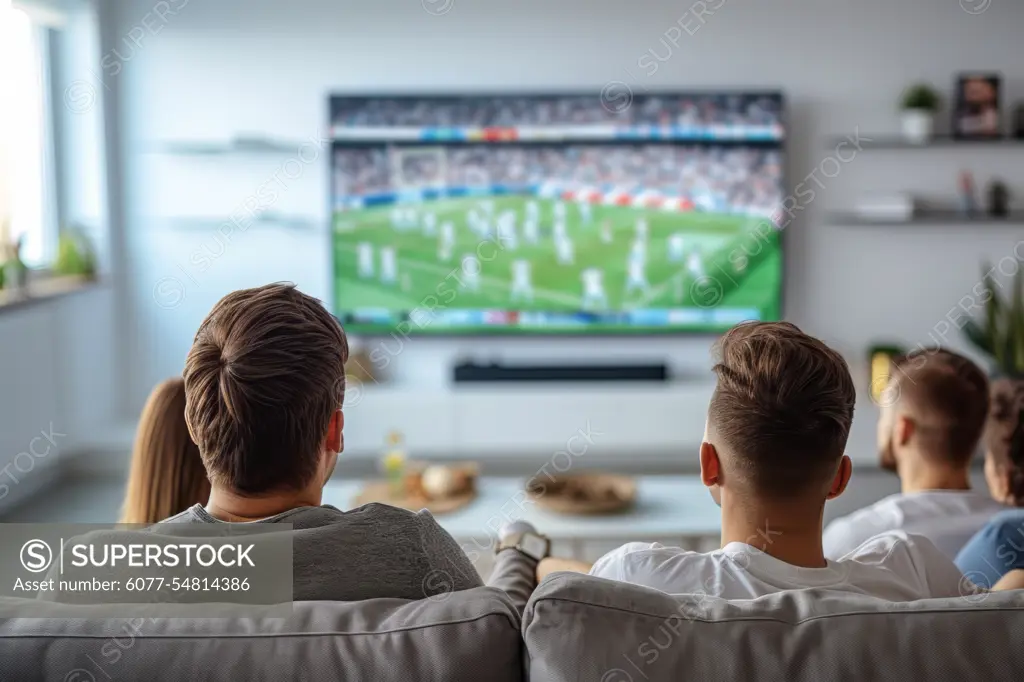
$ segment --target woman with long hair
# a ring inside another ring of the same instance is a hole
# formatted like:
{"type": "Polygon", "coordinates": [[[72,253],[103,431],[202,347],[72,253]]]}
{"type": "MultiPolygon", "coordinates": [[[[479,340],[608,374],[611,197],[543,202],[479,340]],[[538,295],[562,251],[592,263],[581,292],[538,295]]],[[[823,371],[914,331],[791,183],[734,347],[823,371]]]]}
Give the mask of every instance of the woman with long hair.
{"type": "Polygon", "coordinates": [[[955,563],[970,580],[981,587],[992,587],[1006,574],[1017,569],[1024,569],[1024,380],[1001,379],[992,383],[990,412],[984,435],[985,457],[985,477],[990,493],[995,500],[1013,508],[999,513],[965,545],[956,558],[955,563]]]}
{"type": "Polygon", "coordinates": [[[205,504],[209,495],[210,487],[198,448],[192,441],[185,419],[185,397],[184,384],[182,378],[172,378],[161,383],[154,388],[143,410],[136,435],[125,497],[120,522],[126,523],[152,524],[174,515],[197,503],[205,504]]]}

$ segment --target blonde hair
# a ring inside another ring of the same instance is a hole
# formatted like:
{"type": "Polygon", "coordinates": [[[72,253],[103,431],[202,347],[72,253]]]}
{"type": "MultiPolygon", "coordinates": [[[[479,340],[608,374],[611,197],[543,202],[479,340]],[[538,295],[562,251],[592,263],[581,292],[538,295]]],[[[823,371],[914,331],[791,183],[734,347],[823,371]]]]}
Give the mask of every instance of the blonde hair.
{"type": "Polygon", "coordinates": [[[155,523],[178,513],[197,503],[206,503],[211,488],[198,448],[190,437],[185,418],[186,399],[183,379],[172,378],[156,386],[150,395],[141,415],[135,440],[121,519],[121,523],[155,523]]]}

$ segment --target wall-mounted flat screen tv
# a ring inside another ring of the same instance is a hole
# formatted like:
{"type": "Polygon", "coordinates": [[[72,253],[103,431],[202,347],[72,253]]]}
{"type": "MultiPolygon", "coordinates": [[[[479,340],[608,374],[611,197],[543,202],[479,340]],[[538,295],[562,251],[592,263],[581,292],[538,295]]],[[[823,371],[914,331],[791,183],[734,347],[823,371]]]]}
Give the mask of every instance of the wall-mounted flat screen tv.
{"type": "Polygon", "coordinates": [[[595,95],[330,96],[332,197],[333,311],[351,332],[374,334],[581,334],[718,332],[744,320],[774,320],[780,317],[783,276],[782,243],[776,217],[784,195],[784,98],[776,92],[650,94],[608,104],[595,95]]]}

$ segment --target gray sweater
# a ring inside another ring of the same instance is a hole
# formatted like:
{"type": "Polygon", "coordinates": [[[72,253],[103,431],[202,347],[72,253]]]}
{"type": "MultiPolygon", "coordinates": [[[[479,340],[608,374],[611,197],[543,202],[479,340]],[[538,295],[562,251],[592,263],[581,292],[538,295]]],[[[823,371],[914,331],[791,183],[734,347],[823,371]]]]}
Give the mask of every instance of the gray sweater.
{"type": "MultiPolygon", "coordinates": [[[[318,600],[351,601],[386,597],[416,600],[448,592],[474,588],[483,584],[470,560],[451,536],[439,526],[428,511],[413,512],[378,503],[372,503],[346,512],[328,505],[296,508],[252,523],[287,523],[293,526],[293,572],[294,600],[318,600]]],[[[211,516],[198,504],[160,523],[224,523],[211,516]]]]}

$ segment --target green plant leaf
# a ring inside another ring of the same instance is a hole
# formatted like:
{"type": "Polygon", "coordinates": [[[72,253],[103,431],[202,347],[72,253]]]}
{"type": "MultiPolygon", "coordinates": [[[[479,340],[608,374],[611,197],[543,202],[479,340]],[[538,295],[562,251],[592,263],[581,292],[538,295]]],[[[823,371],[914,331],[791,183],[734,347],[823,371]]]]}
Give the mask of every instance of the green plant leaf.
{"type": "Polygon", "coordinates": [[[1013,299],[1008,321],[1009,332],[1007,341],[1012,349],[1011,359],[1012,376],[1018,376],[1024,369],[1024,271],[1019,267],[1013,278],[1013,299]]]}
{"type": "Polygon", "coordinates": [[[983,281],[989,297],[986,303],[985,321],[986,325],[986,334],[991,344],[992,352],[1000,369],[1004,368],[1003,345],[1001,329],[1001,312],[1005,308],[1000,298],[998,290],[991,275],[992,269],[986,263],[983,277],[983,281]]]}
{"type": "Polygon", "coordinates": [[[901,105],[904,110],[916,109],[934,112],[939,108],[939,96],[936,90],[926,83],[919,83],[910,87],[903,93],[901,105]]]}
{"type": "Polygon", "coordinates": [[[988,334],[987,330],[980,325],[974,319],[969,319],[965,324],[962,330],[970,343],[987,355],[994,355],[993,339],[988,334]]]}

